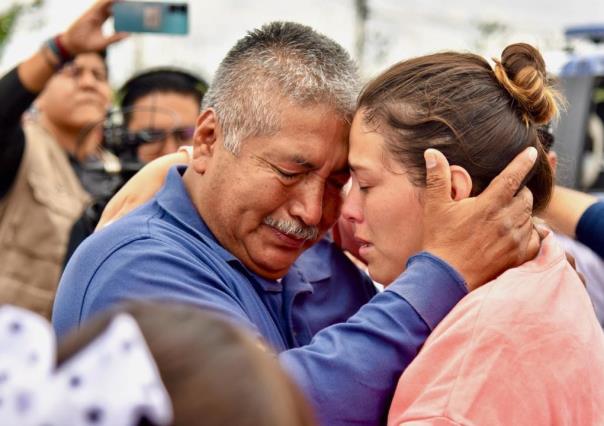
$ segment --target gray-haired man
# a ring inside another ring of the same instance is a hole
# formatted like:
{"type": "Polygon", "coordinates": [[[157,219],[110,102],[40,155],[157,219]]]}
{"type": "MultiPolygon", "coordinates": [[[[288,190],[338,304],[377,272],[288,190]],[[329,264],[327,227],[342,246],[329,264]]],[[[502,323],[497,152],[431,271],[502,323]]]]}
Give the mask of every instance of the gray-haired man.
{"type": "MultiPolygon", "coordinates": [[[[436,229],[441,220],[451,224],[450,228],[427,233],[426,247],[439,256],[420,255],[387,290],[368,301],[372,295],[354,267],[321,236],[336,222],[341,204],[341,188],[348,179],[347,140],[356,87],[355,67],[340,45],[302,25],[275,22],[247,35],[227,54],[204,101],[205,107],[197,121],[194,155],[190,167],[171,170],[164,188],[150,203],[86,241],[75,254],[64,275],[54,309],[53,323],[60,335],[118,300],[146,297],[182,301],[224,313],[262,337],[279,352],[282,363],[305,392],[323,424],[375,424],[383,421],[397,380],[433,328],[466,292],[460,273],[469,281],[482,282],[509,264],[525,258],[530,233],[514,225],[527,222],[526,198],[513,200],[515,215],[487,224],[481,211],[476,213],[468,204],[450,204],[429,216],[428,229],[436,229]],[[520,248],[503,260],[500,249],[477,250],[483,240],[497,233],[502,244],[520,248]],[[340,303],[349,300],[352,293],[358,304],[340,303]]],[[[428,188],[447,187],[438,161],[428,171],[428,188]]],[[[517,188],[505,187],[492,202],[504,206],[517,188]]],[[[529,170],[531,161],[504,172],[516,176],[529,170]]]]}

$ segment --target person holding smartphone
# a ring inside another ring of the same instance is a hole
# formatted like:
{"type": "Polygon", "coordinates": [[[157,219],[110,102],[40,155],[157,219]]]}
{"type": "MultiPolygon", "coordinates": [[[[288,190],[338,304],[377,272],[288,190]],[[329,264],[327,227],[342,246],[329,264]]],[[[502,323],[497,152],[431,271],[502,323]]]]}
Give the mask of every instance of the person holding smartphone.
{"type": "Polygon", "coordinates": [[[162,67],[145,70],[131,77],[118,91],[120,113],[124,124],[105,130],[105,135],[115,139],[110,143],[122,164],[122,177],[114,189],[95,199],[94,203],[90,204],[72,228],[65,257],[65,264],[82,241],[93,232],[99,221],[101,213],[110,199],[127,179],[144,164],[163,155],[176,152],[180,146],[191,145],[197,117],[199,113],[202,99],[208,85],[203,79],[184,69],[162,67]]]}
{"type": "Polygon", "coordinates": [[[0,303],[9,303],[28,308],[49,317],[71,227],[89,202],[92,188],[86,188],[81,181],[86,178],[82,165],[97,151],[101,136],[92,132],[86,139],[81,137],[82,131],[103,118],[110,103],[111,95],[104,56],[105,48],[127,36],[121,32],[106,36],[100,31],[104,21],[109,17],[112,0],[99,0],[65,31],[51,38],[35,53],[10,71],[0,79],[0,136],[0,209],[0,303]],[[35,110],[22,121],[23,114],[35,102],[35,110]]]}

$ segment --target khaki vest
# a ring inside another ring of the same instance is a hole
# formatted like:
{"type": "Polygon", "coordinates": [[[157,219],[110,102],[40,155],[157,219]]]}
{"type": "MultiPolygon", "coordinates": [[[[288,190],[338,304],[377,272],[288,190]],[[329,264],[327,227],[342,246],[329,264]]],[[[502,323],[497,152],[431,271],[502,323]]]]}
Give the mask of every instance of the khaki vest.
{"type": "Polygon", "coordinates": [[[56,289],[60,276],[71,228],[91,199],[81,185],[73,169],[65,152],[51,135],[36,123],[31,122],[25,125],[26,144],[21,164],[11,190],[0,201],[0,304],[8,303],[28,308],[49,318],[56,289]]]}

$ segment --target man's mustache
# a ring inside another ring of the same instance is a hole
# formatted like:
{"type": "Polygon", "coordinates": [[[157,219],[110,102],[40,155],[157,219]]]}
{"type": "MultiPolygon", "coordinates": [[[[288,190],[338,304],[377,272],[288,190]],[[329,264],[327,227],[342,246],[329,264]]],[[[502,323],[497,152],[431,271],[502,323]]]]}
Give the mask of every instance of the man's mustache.
{"type": "Polygon", "coordinates": [[[295,220],[281,220],[268,216],[263,221],[263,223],[276,229],[284,234],[291,236],[297,239],[312,240],[316,240],[319,235],[319,229],[315,226],[307,226],[295,220]]]}

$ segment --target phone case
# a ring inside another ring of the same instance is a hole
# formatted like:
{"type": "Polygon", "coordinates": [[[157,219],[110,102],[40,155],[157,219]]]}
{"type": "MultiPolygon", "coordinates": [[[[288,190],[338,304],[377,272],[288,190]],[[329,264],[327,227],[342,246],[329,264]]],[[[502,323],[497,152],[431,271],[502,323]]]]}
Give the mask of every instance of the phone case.
{"type": "Polygon", "coordinates": [[[120,1],[113,4],[112,8],[114,20],[114,27],[116,32],[141,32],[154,33],[177,34],[188,34],[188,5],[184,3],[143,2],[131,1],[120,1]]]}

